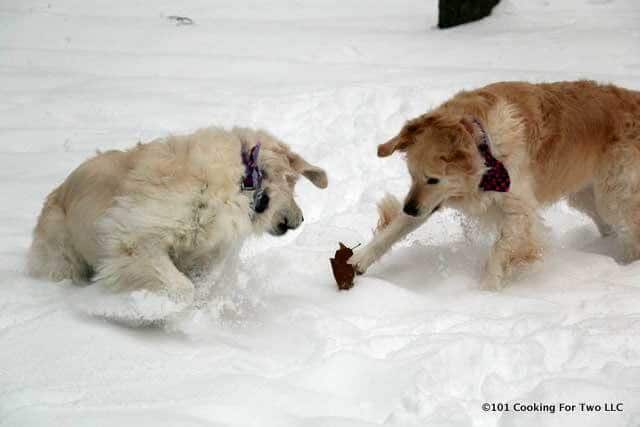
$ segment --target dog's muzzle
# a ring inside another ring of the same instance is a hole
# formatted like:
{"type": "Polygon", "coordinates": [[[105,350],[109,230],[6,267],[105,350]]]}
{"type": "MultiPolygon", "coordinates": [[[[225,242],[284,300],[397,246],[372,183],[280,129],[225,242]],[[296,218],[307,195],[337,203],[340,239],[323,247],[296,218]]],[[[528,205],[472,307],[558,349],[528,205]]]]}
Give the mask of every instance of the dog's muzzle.
{"type": "Polygon", "coordinates": [[[271,231],[271,235],[279,236],[284,235],[287,231],[297,229],[305,219],[301,215],[300,219],[294,222],[288,219],[289,218],[285,218],[280,222],[278,223],[275,229],[271,231]]]}

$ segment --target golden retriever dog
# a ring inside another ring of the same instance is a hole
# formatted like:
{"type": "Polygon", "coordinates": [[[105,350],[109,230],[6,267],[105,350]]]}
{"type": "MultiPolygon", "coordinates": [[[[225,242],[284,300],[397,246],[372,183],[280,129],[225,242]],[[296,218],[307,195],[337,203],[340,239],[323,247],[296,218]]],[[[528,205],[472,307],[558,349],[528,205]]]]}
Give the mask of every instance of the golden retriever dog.
{"type": "Polygon", "coordinates": [[[59,281],[67,278],[77,282],[93,281],[115,290],[148,290],[168,297],[177,302],[192,302],[194,295],[194,276],[205,273],[213,266],[223,261],[227,253],[249,235],[267,232],[273,235],[281,235],[303,223],[303,214],[292,195],[300,174],[322,189],[328,185],[325,170],[310,164],[286,145],[264,131],[238,128],[228,131],[216,128],[205,128],[188,135],[173,136],[138,145],[130,150],[104,152],[84,162],[58,187],[49,194],[38,220],[28,258],[28,270],[31,275],[59,281]]]}
{"type": "Polygon", "coordinates": [[[397,151],[404,152],[412,184],[403,206],[392,198],[385,199],[379,206],[381,212],[378,230],[371,242],[355,253],[349,261],[362,274],[396,242],[421,225],[440,207],[451,207],[481,219],[493,219],[498,227],[498,236],[487,262],[483,286],[488,289],[500,289],[513,272],[541,258],[543,254],[543,237],[539,209],[566,196],[570,204],[592,218],[603,236],[615,230],[626,242],[626,254],[629,260],[640,258],[640,92],[588,81],[535,84],[520,82],[501,82],[472,91],[463,91],[437,108],[406,123],[398,135],[378,147],[378,156],[385,157],[397,151]]]}

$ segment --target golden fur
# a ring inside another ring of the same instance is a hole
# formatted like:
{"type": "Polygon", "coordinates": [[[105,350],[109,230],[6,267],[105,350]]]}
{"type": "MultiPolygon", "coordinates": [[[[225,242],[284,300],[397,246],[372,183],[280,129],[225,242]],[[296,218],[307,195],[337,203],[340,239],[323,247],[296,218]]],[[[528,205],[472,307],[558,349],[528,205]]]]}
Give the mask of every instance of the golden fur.
{"type": "Polygon", "coordinates": [[[99,154],[83,163],[57,188],[48,196],[38,220],[29,254],[28,267],[32,275],[56,280],[93,281],[115,289],[144,289],[166,295],[177,301],[190,302],[194,295],[193,275],[205,273],[215,265],[225,262],[227,256],[249,234],[265,231],[278,235],[298,226],[303,221],[302,212],[293,199],[293,188],[300,174],[322,189],[328,185],[324,170],[310,164],[284,144],[266,132],[240,128],[227,131],[216,128],[207,128],[188,135],[167,137],[123,151],[114,150],[99,154]],[[250,205],[252,193],[240,190],[240,183],[245,172],[241,157],[241,150],[249,150],[260,141],[261,147],[258,164],[266,172],[263,187],[269,198],[268,208],[262,213],[252,212],[250,205]]]}
{"type": "Polygon", "coordinates": [[[499,235],[487,264],[484,287],[499,288],[515,267],[527,265],[541,257],[543,250],[538,209],[567,196],[570,204],[591,216],[603,235],[610,233],[614,225],[626,240],[629,259],[638,259],[640,253],[640,92],[588,81],[539,84],[516,82],[496,83],[477,90],[459,93],[437,108],[408,122],[396,137],[378,147],[378,156],[385,157],[397,150],[405,152],[412,183],[403,208],[413,216],[397,213],[393,221],[388,220],[389,212],[382,216],[388,225],[349,260],[362,273],[398,240],[420,225],[441,205],[457,208],[468,214],[485,217],[496,210],[499,235]],[[482,131],[473,121],[479,120],[489,136],[492,154],[505,165],[511,178],[511,190],[505,193],[481,191],[478,186],[485,169],[484,160],[477,149],[482,131]],[[427,184],[428,177],[440,179],[437,184],[427,184]]]}

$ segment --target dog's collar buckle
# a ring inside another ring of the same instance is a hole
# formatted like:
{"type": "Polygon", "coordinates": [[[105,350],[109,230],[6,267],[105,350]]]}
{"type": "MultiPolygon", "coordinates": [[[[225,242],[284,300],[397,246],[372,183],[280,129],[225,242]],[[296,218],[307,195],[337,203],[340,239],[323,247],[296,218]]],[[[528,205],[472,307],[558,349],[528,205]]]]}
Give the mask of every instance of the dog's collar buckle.
{"type": "Polygon", "coordinates": [[[481,133],[482,142],[478,145],[478,149],[484,160],[485,166],[488,168],[483,175],[480,182],[479,187],[484,191],[509,192],[511,182],[509,174],[504,164],[495,158],[491,152],[491,141],[488,134],[478,119],[474,117],[473,121],[478,127],[481,133]]]}

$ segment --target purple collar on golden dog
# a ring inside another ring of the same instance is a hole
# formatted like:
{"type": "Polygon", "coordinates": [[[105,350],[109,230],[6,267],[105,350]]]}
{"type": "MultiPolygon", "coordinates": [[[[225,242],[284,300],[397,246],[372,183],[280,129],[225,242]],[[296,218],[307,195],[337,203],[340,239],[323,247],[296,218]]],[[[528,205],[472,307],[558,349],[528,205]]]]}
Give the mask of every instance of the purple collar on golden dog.
{"type": "Polygon", "coordinates": [[[483,174],[479,187],[484,191],[508,192],[510,187],[510,177],[508,172],[503,163],[498,160],[492,155],[490,150],[491,142],[488,134],[478,119],[474,118],[474,122],[478,127],[481,133],[481,142],[478,146],[478,150],[483,157],[488,170],[483,174]]]}

